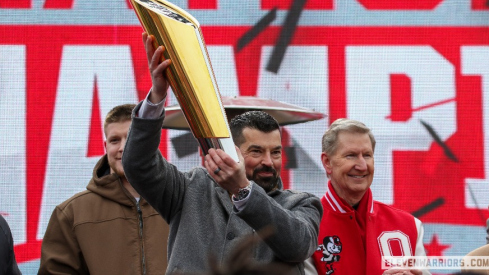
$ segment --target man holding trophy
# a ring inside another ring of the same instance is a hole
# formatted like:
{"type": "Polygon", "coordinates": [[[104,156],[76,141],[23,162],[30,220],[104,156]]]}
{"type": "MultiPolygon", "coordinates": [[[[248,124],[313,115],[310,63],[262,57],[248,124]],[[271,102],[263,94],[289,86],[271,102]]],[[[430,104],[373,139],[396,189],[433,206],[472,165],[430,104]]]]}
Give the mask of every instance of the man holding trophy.
{"type": "MultiPolygon", "coordinates": [[[[264,228],[272,227],[274,233],[254,248],[253,259],[261,263],[282,263],[290,266],[291,274],[304,274],[303,262],[316,250],[319,222],[323,213],[320,200],[311,194],[283,189],[280,176],[282,157],[281,133],[278,123],[268,114],[258,111],[245,113],[234,118],[229,125],[236,148],[237,162],[228,149],[222,147],[214,141],[206,142],[199,141],[205,155],[205,168],[197,167],[188,172],[183,172],[163,158],[158,149],[164,117],[164,103],[169,85],[176,91],[167,72],[172,65],[173,60],[163,60],[164,46],[155,47],[156,38],[143,32],[143,37],[153,86],[145,100],[138,104],[133,113],[133,120],[126,144],[122,161],[127,178],[137,192],[149,202],[171,226],[168,247],[169,260],[167,274],[175,272],[200,272],[208,269],[209,256],[213,256],[219,264],[227,263],[230,253],[244,237],[257,234],[260,238],[264,228]]],[[[187,109],[195,114],[203,106],[182,106],[182,110],[187,109]]],[[[198,131],[192,124],[199,124],[188,121],[195,136],[198,131]]],[[[228,138],[220,136],[218,140],[228,138]]]]}

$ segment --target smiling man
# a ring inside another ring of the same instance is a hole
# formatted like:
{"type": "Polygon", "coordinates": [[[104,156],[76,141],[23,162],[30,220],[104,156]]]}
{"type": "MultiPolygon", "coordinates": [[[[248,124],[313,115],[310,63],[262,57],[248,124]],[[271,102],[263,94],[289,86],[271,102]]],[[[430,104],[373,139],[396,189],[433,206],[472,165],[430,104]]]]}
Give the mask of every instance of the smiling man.
{"type": "Polygon", "coordinates": [[[178,271],[185,273],[201,272],[209,270],[209,257],[214,256],[220,266],[230,261],[229,257],[242,239],[256,234],[261,235],[261,230],[270,226],[276,233],[267,238],[253,250],[253,261],[264,263],[280,263],[290,266],[290,274],[304,274],[304,261],[314,252],[317,245],[317,234],[322,210],[319,199],[311,194],[289,190],[284,190],[280,176],[282,161],[282,150],[280,129],[276,120],[263,111],[251,111],[233,118],[230,123],[230,127],[240,160],[238,163],[222,150],[209,149],[209,154],[205,156],[205,168],[197,167],[188,172],[183,172],[163,158],[158,149],[164,113],[157,119],[147,119],[139,117],[142,113],[140,107],[150,108],[149,103],[143,102],[135,108],[138,116],[134,118],[123,158],[124,169],[131,183],[138,192],[152,204],[170,225],[168,275],[178,271]]]}
{"type": "Polygon", "coordinates": [[[330,127],[323,135],[321,161],[329,179],[327,191],[322,200],[324,211],[320,227],[318,239],[319,246],[313,256],[315,266],[319,275],[363,274],[370,275],[391,274],[430,274],[427,270],[422,271],[408,268],[403,270],[382,269],[382,256],[426,256],[422,242],[423,236],[423,229],[420,221],[408,213],[377,201],[373,200],[370,188],[374,178],[374,153],[376,141],[369,128],[359,121],[347,119],[338,119],[332,123],[330,127]]]}
{"type": "Polygon", "coordinates": [[[170,60],[162,61],[163,47],[153,48],[154,37],[143,34],[146,52],[153,85],[145,100],[139,103],[133,113],[133,120],[124,152],[122,162],[127,178],[136,191],[156,209],[170,225],[170,234],[168,240],[169,263],[166,274],[204,272],[210,270],[209,257],[214,257],[218,265],[227,264],[233,251],[242,240],[250,236],[260,236],[266,240],[253,249],[252,262],[285,264],[290,268],[291,274],[304,275],[304,262],[317,248],[317,237],[322,210],[319,198],[311,194],[283,189],[280,174],[282,162],[282,149],[280,128],[276,120],[265,112],[257,111],[244,113],[233,118],[229,124],[240,162],[236,162],[223,150],[210,149],[205,157],[205,167],[196,167],[187,172],[181,171],[164,158],[158,148],[161,140],[161,130],[165,115],[164,105],[169,85],[164,72],[170,64],[170,60]],[[273,228],[275,234],[265,239],[262,229],[273,228]]]}
{"type": "Polygon", "coordinates": [[[41,251],[41,261],[38,274],[104,274],[163,274],[167,266],[166,251],[167,246],[168,226],[158,213],[134,190],[127,180],[124,171],[121,160],[127,136],[131,123],[131,115],[135,104],[125,104],[114,107],[107,115],[104,124],[104,131],[106,138],[104,145],[106,153],[98,162],[94,168],[92,177],[85,191],[76,194],[56,207],[53,212],[43,239],[41,251]]]}
{"type": "Polygon", "coordinates": [[[264,112],[256,111],[250,111],[234,118],[231,123],[230,127],[235,145],[238,146],[243,155],[245,163],[244,164],[247,178],[258,184],[266,191],[271,191],[278,187],[282,161],[282,153],[281,136],[277,122],[271,116],[264,112]]]}

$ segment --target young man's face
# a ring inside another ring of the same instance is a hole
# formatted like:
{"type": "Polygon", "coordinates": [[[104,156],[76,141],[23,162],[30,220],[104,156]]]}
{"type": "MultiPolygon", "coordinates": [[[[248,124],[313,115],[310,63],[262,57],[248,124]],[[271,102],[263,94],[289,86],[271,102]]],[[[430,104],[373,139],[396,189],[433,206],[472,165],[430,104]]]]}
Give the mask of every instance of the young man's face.
{"type": "Polygon", "coordinates": [[[254,181],[266,191],[270,191],[275,187],[281,172],[282,158],[282,151],[281,138],[279,130],[276,130],[269,133],[265,133],[255,129],[247,128],[243,128],[243,135],[246,141],[238,147],[244,157],[244,161],[247,178],[254,181]]]}
{"type": "Polygon", "coordinates": [[[106,151],[109,165],[112,173],[117,173],[121,177],[125,177],[125,176],[121,161],[122,155],[126,141],[129,128],[131,124],[130,120],[122,122],[117,122],[108,124],[105,130],[106,134],[106,141],[105,139],[104,144],[106,151]]]}
{"type": "Polygon", "coordinates": [[[349,202],[355,201],[357,202],[361,199],[372,183],[374,174],[374,154],[371,141],[368,134],[344,132],[340,132],[337,138],[337,148],[335,153],[329,156],[324,152],[322,154],[322,162],[335,190],[339,196],[349,202]]]}

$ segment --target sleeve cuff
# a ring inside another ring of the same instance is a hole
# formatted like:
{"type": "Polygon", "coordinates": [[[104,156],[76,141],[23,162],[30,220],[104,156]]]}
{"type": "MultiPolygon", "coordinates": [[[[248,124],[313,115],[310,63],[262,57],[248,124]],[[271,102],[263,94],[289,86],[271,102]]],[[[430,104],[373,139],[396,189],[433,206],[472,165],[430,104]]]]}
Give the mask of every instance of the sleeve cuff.
{"type": "Polygon", "coordinates": [[[164,110],[164,104],[166,100],[166,98],[156,104],[149,101],[148,98],[151,92],[151,89],[143,101],[141,107],[138,112],[137,116],[141,118],[154,119],[160,117],[164,110]]]}
{"type": "Polygon", "coordinates": [[[235,207],[238,211],[240,211],[244,209],[249,198],[251,194],[253,189],[253,185],[251,181],[250,180],[249,191],[246,197],[242,198],[241,200],[237,200],[237,199],[233,194],[232,198],[232,201],[235,207]]]}

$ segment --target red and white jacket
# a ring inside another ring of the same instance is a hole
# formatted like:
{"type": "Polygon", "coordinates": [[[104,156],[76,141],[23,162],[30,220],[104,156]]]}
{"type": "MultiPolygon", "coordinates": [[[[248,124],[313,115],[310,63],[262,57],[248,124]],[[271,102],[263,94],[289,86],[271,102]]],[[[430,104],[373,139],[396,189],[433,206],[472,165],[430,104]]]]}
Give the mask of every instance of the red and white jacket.
{"type": "Polygon", "coordinates": [[[381,256],[426,256],[422,241],[423,237],[423,231],[421,221],[406,212],[374,200],[370,188],[360,202],[356,210],[338,196],[329,181],[327,192],[321,200],[324,211],[320,226],[317,251],[312,256],[318,275],[350,275],[355,274],[378,275],[383,274],[381,256]]]}

